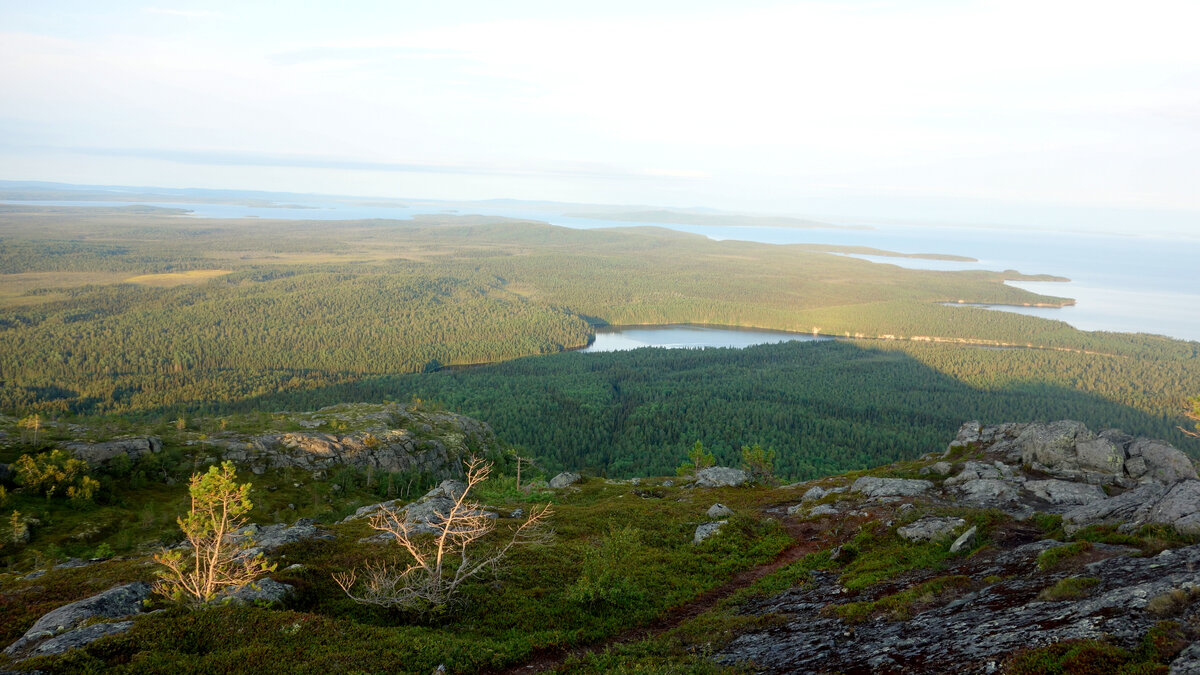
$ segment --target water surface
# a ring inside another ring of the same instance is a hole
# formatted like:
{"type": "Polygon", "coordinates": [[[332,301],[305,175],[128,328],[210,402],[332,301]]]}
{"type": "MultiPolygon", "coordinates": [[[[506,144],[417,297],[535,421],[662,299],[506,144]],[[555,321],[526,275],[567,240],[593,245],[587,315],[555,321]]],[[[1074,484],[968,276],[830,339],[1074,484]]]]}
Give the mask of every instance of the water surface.
{"type": "Polygon", "coordinates": [[[623,351],[646,347],[676,348],[745,347],[762,344],[771,344],[790,341],[818,341],[832,339],[827,337],[817,337],[810,334],[742,328],[687,325],[663,325],[659,326],[612,326],[596,328],[594,343],[578,351],[587,352],[600,352],[623,351]]]}

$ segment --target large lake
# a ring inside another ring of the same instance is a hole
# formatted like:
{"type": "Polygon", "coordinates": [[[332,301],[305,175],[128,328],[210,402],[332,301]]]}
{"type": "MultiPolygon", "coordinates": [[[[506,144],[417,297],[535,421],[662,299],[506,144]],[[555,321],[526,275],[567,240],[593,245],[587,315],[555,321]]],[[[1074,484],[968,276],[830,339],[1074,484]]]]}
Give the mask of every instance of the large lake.
{"type": "Polygon", "coordinates": [[[662,326],[613,326],[596,328],[594,343],[578,351],[587,352],[606,352],[630,350],[645,347],[687,348],[730,347],[739,348],[762,344],[768,344],[791,341],[816,341],[832,339],[827,337],[815,337],[809,334],[730,327],[719,327],[688,325],[666,325],[662,326]]]}
{"type": "MultiPolygon", "coordinates": [[[[1076,298],[1076,306],[1061,308],[995,307],[1003,310],[1063,320],[1080,329],[1154,333],[1200,342],[1200,227],[1191,237],[1129,236],[1088,232],[1059,232],[994,228],[844,223],[868,226],[872,229],[699,226],[572,217],[552,210],[523,210],[492,204],[471,204],[467,213],[539,220],[577,229],[612,227],[655,226],[703,235],[715,240],[742,240],[776,244],[807,243],[866,246],[907,253],[937,253],[974,257],[979,262],[961,262],[868,256],[853,256],[876,262],[920,269],[955,270],[977,269],[998,270],[1014,269],[1031,274],[1051,274],[1072,279],[1066,283],[1013,283],[1034,292],[1076,298]]],[[[406,219],[438,210],[425,206],[400,206],[368,202],[308,201],[288,200],[300,208],[161,202],[25,202],[52,205],[91,206],[120,206],[132,203],[191,210],[197,216],[226,218],[247,217],[335,220],[370,218],[406,219]]]]}

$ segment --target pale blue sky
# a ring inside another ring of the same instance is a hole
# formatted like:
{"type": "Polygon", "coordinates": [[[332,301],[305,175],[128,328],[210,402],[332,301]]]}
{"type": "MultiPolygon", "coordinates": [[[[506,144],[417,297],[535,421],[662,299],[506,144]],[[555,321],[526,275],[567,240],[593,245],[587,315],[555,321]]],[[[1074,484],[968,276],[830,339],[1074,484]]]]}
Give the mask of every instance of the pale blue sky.
{"type": "Polygon", "coordinates": [[[0,2],[0,179],[276,190],[442,199],[510,198],[706,207],[852,219],[898,219],[1161,230],[1200,227],[1200,54],[1193,35],[1200,13],[1196,2],[917,1],[799,2],[328,2],[0,2]]]}

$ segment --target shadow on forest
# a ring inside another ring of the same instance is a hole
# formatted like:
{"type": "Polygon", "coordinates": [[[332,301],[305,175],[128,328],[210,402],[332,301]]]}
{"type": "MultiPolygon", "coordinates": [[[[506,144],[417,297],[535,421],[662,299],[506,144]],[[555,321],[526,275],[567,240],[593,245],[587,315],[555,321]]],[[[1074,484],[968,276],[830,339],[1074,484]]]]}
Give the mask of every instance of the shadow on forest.
{"type": "MultiPolygon", "coordinates": [[[[1199,450],[1175,426],[1178,420],[1152,415],[1094,394],[1040,381],[1036,363],[1017,349],[998,357],[995,352],[961,350],[947,354],[1000,360],[1006,375],[1023,381],[1000,388],[977,388],[926,365],[904,352],[844,340],[696,350],[648,348],[625,352],[536,356],[460,370],[365,378],[351,383],[269,395],[232,403],[197,403],[196,410],[211,414],[310,410],[342,402],[422,399],[488,422],[502,439],[539,458],[547,470],[580,469],[611,476],[670,475],[698,439],[715,452],[720,463],[737,465],[741,446],[757,443],[777,449],[777,474],[798,480],[874,466],[943,449],[963,421],[975,419],[988,423],[1078,419],[1095,431],[1108,427],[1168,440],[1193,455],[1199,450]]],[[[149,414],[175,415],[178,407],[149,414]]]]}

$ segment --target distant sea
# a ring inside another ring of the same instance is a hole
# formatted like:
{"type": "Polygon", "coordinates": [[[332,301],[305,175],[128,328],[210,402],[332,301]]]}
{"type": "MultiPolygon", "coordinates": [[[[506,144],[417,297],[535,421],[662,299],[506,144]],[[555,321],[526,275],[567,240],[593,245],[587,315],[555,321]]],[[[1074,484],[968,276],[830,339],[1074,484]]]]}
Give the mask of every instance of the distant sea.
{"type": "Polygon", "coordinates": [[[631,222],[573,217],[545,210],[532,211],[470,204],[467,211],[437,211],[427,206],[393,206],[364,200],[360,203],[292,200],[299,208],[261,207],[204,203],[63,201],[12,202],[43,205],[107,207],[137,204],[189,210],[196,216],[222,218],[254,217],[311,220],[343,220],[373,218],[406,219],[429,213],[475,214],[545,221],[557,225],[581,229],[612,227],[653,226],[704,235],[715,240],[741,240],[775,244],[807,243],[866,246],[898,252],[949,254],[977,258],[978,263],[855,255],[866,260],[909,268],[941,270],[1015,270],[1030,274],[1049,274],[1070,278],[1070,282],[1008,282],[1015,286],[1043,294],[1075,298],[1076,305],[1064,308],[996,307],[992,308],[1061,320],[1081,330],[1153,333],[1186,340],[1200,341],[1200,238],[1126,235],[986,227],[901,225],[860,222],[839,224],[868,226],[872,229],[707,226],[644,222],[631,222]]]}

